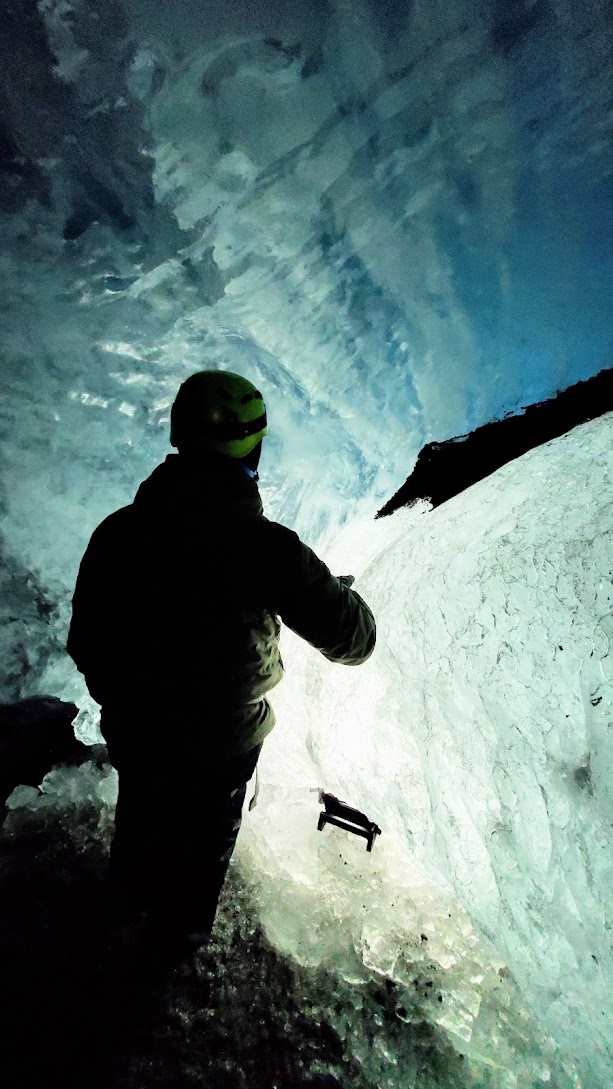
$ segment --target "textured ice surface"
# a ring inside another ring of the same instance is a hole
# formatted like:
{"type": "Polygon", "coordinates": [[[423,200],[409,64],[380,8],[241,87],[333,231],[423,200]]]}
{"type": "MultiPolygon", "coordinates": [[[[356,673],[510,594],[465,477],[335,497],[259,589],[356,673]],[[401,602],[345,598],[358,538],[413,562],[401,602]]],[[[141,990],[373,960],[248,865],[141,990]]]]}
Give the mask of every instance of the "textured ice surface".
{"type": "Polygon", "coordinates": [[[393,0],[315,0],[308,4],[210,0],[203,9],[189,0],[28,2],[1,15],[8,93],[3,103],[6,181],[0,206],[3,295],[3,460],[1,482],[7,547],[54,585],[73,575],[86,535],[108,510],[131,497],[133,485],[165,451],[168,407],[180,379],[196,366],[222,365],[245,371],[266,387],[272,421],[266,472],[274,507],[314,541],[348,516],[366,493],[371,510],[403,481],[424,441],[445,439],[598,371],[610,362],[613,268],[610,248],[612,143],[607,137],[613,87],[608,3],[473,2],[396,4],[393,0]]]}
{"type": "Polygon", "coordinates": [[[59,765],[49,771],[44,777],[39,788],[23,785],[17,786],[8,797],[5,804],[11,810],[26,807],[33,810],[37,810],[49,808],[62,809],[89,804],[115,807],[118,793],[116,770],[109,764],[104,764],[102,768],[98,767],[91,761],[86,761],[81,765],[75,767],[59,765]]]}
{"type": "Polygon", "coordinates": [[[364,570],[356,585],[373,605],[378,618],[379,648],[371,661],[357,671],[328,670],[289,641],[284,656],[290,673],[275,703],[281,726],[263,756],[263,774],[280,784],[302,761],[301,739],[306,735],[312,775],[405,843],[422,872],[453,891],[480,931],[490,938],[519,985],[528,1006],[564,1056],[580,1060],[588,1085],[607,1085],[611,1059],[611,782],[612,760],[611,613],[613,561],[611,484],[613,420],[609,415],[526,455],[431,513],[402,512],[368,530],[364,525],[348,529],[336,548],[336,564],[364,570]]]}

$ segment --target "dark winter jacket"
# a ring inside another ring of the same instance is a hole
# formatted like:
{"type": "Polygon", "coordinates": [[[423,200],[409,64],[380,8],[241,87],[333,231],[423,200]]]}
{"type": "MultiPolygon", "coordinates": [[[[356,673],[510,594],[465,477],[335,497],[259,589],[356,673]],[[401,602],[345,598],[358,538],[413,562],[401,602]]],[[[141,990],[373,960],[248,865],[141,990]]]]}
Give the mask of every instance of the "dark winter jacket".
{"type": "MultiPolygon", "coordinates": [[[[145,721],[156,736],[131,738],[139,743],[198,750],[214,751],[227,756],[243,753],[260,743],[275,725],[273,711],[264,696],[281,680],[283,668],[279,652],[280,619],[333,662],[356,665],[368,659],[375,645],[375,624],[370,609],[356,592],[345,586],[291,530],[264,518],[257,484],[245,474],[240,464],[216,455],[196,466],[182,455],[170,455],[139,488],[134,503],[113,513],[95,530],[82,561],[75,590],[68,648],[94,699],[103,705],[102,730],[141,731],[145,721]]],[[[107,737],[117,752],[123,737],[107,737]]]]}

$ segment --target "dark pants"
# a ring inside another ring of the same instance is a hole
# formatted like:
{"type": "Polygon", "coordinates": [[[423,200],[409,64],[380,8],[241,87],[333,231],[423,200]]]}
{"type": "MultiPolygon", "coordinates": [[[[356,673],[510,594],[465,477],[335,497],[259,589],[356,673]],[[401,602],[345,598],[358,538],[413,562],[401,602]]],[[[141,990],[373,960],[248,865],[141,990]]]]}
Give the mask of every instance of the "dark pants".
{"type": "Polygon", "coordinates": [[[115,821],[115,834],[111,850],[111,875],[117,889],[124,916],[150,912],[162,928],[178,933],[212,930],[218,902],[241,823],[241,814],[248,781],[253,775],[262,746],[257,746],[244,755],[226,761],[152,758],[150,754],[135,758],[121,753],[121,747],[109,744],[109,755],[119,773],[119,793],[115,821]]]}

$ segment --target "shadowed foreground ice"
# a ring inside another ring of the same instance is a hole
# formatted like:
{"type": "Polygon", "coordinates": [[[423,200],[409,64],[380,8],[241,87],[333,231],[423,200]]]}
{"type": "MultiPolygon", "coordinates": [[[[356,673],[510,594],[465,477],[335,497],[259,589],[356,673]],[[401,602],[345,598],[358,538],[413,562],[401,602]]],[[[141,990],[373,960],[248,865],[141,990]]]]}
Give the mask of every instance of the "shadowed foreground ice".
{"type": "MultiPolygon", "coordinates": [[[[606,920],[610,915],[610,698],[610,498],[611,417],[604,417],[524,456],[435,511],[407,510],[380,522],[349,526],[326,557],[335,570],[352,568],[379,621],[379,649],[359,671],[331,667],[289,637],[283,650],[289,673],[274,702],[280,724],[263,749],[259,805],[245,819],[211,950],[198,960],[198,976],[215,980],[208,999],[195,981],[176,981],[167,993],[162,1035],[173,1058],[151,1060],[136,1050],[124,1069],[124,1085],[159,1084],[180,1074],[181,1084],[355,1086],[396,1088],[475,1085],[512,1089],[540,1085],[594,1089],[610,1084],[611,967],[606,920]],[[363,842],[336,828],[317,833],[318,785],[333,791],[374,818],[384,832],[369,855],[363,842]]],[[[49,774],[40,797],[32,788],[17,788],[6,826],[14,848],[42,822],[48,859],[37,864],[54,873],[54,837],[82,844],[85,860],[103,849],[116,787],[113,772],[85,768],[49,774]]],[[[86,733],[94,721],[86,709],[80,727],[86,733]]],[[[60,855],[69,868],[71,852],[65,843],[60,855]]]]}

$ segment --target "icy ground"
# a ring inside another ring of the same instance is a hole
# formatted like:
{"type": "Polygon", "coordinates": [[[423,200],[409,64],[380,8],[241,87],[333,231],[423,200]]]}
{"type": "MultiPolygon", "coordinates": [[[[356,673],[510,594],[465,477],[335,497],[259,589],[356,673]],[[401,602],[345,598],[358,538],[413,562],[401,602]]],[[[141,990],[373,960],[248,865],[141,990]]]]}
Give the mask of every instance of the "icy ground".
{"type": "MultiPolygon", "coordinates": [[[[543,1085],[592,1089],[609,1085],[611,1039],[610,843],[611,580],[611,417],[605,417],[524,456],[434,512],[404,511],[383,522],[349,528],[335,548],[360,576],[358,583],[378,615],[380,644],[371,662],[355,672],[330,667],[293,640],[286,640],[287,677],[274,701],[280,723],[263,750],[259,804],[245,818],[213,948],[199,960],[198,974],[214,981],[209,1000],[192,984],[175,981],[160,1021],[173,1058],[131,1060],[178,1064],[183,1077],[211,1077],[210,1085],[224,1084],[222,1070],[232,1070],[236,1085],[309,1084],[404,1089],[479,1085],[511,1089],[543,1085]],[[361,808],[384,829],[371,854],[345,831],[316,832],[319,785],[361,808]],[[255,1076],[251,1064],[262,1049],[281,1066],[255,1076]],[[283,1048],[266,1044],[279,1033],[283,1048]]],[[[61,856],[69,881],[75,862],[55,828],[59,819],[71,842],[87,846],[81,862],[88,868],[104,842],[116,789],[112,771],[52,772],[41,795],[22,787],[12,797],[7,831],[19,841],[44,821],[41,891],[61,856]],[[78,814],[86,797],[96,804],[84,824],[78,814]]],[[[139,1084],[135,1067],[126,1084],[139,1084]]]]}
{"type": "MultiPolygon", "coordinates": [[[[233,864],[223,893],[213,945],[198,955],[190,978],[176,977],[161,997],[141,993],[136,982],[121,976],[107,955],[109,901],[103,878],[109,814],[96,792],[96,784],[109,785],[109,778],[85,766],[78,772],[49,778],[42,803],[13,809],[2,834],[3,869],[0,921],[9,941],[2,943],[4,1056],[7,1085],[28,1089],[47,1083],[90,1089],[237,1089],[350,1089],[418,1089],[549,1085],[561,1089],[581,1084],[534,1025],[500,959],[476,934],[454,901],[417,879],[410,865],[385,848],[375,865],[362,848],[331,835],[309,845],[305,834],[295,837],[294,852],[310,847],[318,884],[310,890],[311,923],[287,913],[289,927],[308,930],[310,953],[294,959],[273,929],[261,924],[259,888],[251,883],[248,861],[233,864]],[[352,950],[351,900],[363,903],[364,935],[371,939],[363,964],[352,950]],[[396,905],[395,932],[387,933],[391,906],[396,905]],[[61,795],[69,783],[73,801],[61,795]]],[[[314,827],[317,810],[298,797],[299,825],[314,827]]],[[[295,876],[280,887],[273,877],[277,895],[304,898],[295,876]]]]}

